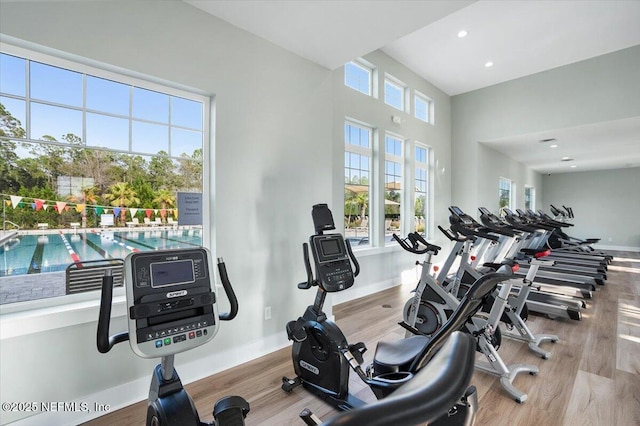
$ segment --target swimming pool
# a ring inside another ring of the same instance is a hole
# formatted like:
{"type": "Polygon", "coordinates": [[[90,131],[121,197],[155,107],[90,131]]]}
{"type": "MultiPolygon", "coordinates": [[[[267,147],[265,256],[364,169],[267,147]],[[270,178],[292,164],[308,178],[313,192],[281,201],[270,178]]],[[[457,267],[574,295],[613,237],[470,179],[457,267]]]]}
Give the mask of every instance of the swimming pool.
{"type": "Polygon", "coordinates": [[[202,229],[198,229],[160,230],[89,231],[76,233],[66,230],[38,235],[28,234],[20,234],[0,246],[0,277],[62,271],[71,263],[93,260],[112,258],[125,258],[130,252],[202,246],[202,229]]]}

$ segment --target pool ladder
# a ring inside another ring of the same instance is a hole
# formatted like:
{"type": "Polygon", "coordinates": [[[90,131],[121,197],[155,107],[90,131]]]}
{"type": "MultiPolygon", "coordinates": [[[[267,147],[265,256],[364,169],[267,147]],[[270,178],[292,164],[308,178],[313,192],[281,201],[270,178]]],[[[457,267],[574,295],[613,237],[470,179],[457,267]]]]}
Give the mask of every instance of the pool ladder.
{"type": "Polygon", "coordinates": [[[20,230],[22,228],[19,225],[13,222],[8,220],[4,220],[3,223],[3,230],[6,230],[6,225],[7,223],[13,225],[15,228],[16,229],[20,230]]]}

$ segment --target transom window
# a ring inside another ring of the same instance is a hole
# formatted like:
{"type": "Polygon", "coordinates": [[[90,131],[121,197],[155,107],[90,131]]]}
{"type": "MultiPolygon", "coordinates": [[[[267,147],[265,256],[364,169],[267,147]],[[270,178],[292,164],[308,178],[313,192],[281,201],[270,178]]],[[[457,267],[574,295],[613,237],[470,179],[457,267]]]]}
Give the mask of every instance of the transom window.
{"type": "Polygon", "coordinates": [[[414,91],[414,113],[415,117],[422,121],[429,123],[434,124],[432,107],[433,101],[418,91],[414,91]]]}
{"type": "Polygon", "coordinates": [[[344,68],[345,80],[345,85],[368,96],[372,96],[372,78],[373,74],[372,69],[361,63],[352,61],[346,64],[344,68]]]}
{"type": "Polygon", "coordinates": [[[405,93],[406,85],[398,80],[390,76],[386,76],[384,83],[384,99],[386,104],[391,106],[401,111],[405,111],[405,93]]]}

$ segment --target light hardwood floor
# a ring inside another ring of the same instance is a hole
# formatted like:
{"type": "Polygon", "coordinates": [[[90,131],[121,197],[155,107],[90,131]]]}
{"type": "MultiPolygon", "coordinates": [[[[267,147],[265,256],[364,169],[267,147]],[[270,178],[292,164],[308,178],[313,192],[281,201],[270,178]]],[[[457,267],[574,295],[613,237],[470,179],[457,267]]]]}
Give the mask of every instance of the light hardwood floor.
{"type": "MultiPolygon", "coordinates": [[[[523,404],[517,404],[506,394],[495,377],[476,371],[471,382],[478,388],[480,408],[476,425],[557,425],[638,426],[640,420],[640,253],[611,252],[617,257],[609,267],[609,278],[605,286],[600,287],[586,310],[582,321],[556,320],[535,316],[529,317],[528,324],[534,333],[552,333],[561,337],[558,343],[543,343],[543,347],[553,352],[551,359],[543,360],[531,353],[525,344],[505,339],[499,352],[506,363],[525,363],[539,365],[540,372],[538,376],[521,375],[516,378],[515,385],[528,393],[529,399],[523,404]]],[[[335,411],[300,388],[288,395],[280,389],[281,376],[293,376],[289,349],[285,348],[240,366],[185,386],[196,403],[201,419],[211,421],[213,404],[221,397],[234,394],[244,396],[250,403],[251,409],[246,425],[302,425],[298,413],[307,406],[322,418],[328,418],[335,411]]],[[[410,288],[399,286],[334,307],[335,319],[351,343],[364,341],[369,349],[365,356],[365,362],[371,362],[377,340],[401,338],[403,333],[395,323],[401,318],[401,310],[409,294],[410,288]]],[[[143,425],[146,417],[146,400],[86,423],[93,426],[110,425],[143,425]]],[[[369,391],[353,373],[350,382],[352,393],[367,401],[375,400],[369,391]]]]}

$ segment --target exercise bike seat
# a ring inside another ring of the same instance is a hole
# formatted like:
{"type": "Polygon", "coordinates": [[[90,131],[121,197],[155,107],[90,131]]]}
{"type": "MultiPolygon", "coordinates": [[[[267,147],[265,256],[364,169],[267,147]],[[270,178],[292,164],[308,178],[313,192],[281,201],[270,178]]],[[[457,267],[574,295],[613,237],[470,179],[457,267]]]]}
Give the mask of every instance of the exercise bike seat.
{"type": "Polygon", "coordinates": [[[374,356],[375,367],[377,373],[388,373],[400,371],[407,371],[413,361],[423,350],[430,340],[428,336],[416,335],[404,339],[393,341],[382,341],[378,342],[374,356]]]}

